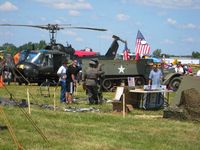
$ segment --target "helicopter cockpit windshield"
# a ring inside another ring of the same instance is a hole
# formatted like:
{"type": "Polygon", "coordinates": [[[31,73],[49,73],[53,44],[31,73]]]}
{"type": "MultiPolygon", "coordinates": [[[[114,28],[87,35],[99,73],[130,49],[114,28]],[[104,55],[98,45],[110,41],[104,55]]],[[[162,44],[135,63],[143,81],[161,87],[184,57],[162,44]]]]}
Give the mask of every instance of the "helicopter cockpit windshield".
{"type": "Polygon", "coordinates": [[[39,66],[51,66],[52,64],[52,56],[53,55],[42,52],[32,51],[34,52],[30,51],[32,52],[29,52],[27,56],[24,56],[25,54],[22,55],[21,58],[25,58],[24,61],[25,62],[33,63],[39,66]]]}
{"type": "Polygon", "coordinates": [[[26,59],[32,63],[34,63],[38,65],[40,65],[43,61],[42,62],[43,58],[43,55],[40,53],[37,54],[33,57],[31,58],[30,56],[30,59],[26,59]]]}
{"type": "Polygon", "coordinates": [[[35,57],[37,53],[35,52],[31,52],[28,50],[24,50],[20,52],[20,56],[19,61],[22,62],[27,61],[25,62],[30,62],[30,59],[34,57],[34,55],[35,57]]]}

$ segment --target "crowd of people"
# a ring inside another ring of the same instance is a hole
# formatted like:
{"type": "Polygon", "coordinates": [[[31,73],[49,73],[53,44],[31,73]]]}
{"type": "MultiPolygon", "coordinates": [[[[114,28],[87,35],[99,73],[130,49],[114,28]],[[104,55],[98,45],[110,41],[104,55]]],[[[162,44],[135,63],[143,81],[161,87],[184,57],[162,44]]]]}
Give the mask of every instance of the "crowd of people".
{"type": "MultiPolygon", "coordinates": [[[[81,69],[79,65],[78,64],[77,60],[73,60],[68,66],[69,63],[68,60],[65,60],[60,68],[58,69],[57,74],[59,77],[59,82],[61,87],[60,94],[60,102],[63,103],[69,103],[69,104],[73,102],[73,95],[76,90],[77,86],[79,80],[81,75],[80,74],[81,69]]],[[[88,100],[90,104],[98,104],[99,102],[100,97],[99,93],[100,84],[100,80],[99,80],[103,73],[101,66],[98,61],[97,59],[91,59],[88,67],[85,71],[82,78],[83,83],[86,90],[86,94],[88,95],[88,100]]],[[[156,66],[156,64],[154,64],[152,69],[149,75],[149,85],[160,85],[160,82],[163,77],[163,75],[160,69],[158,68],[161,66],[156,66]]],[[[176,62],[178,63],[171,66],[174,70],[174,72],[182,75],[186,74],[189,75],[193,75],[193,71],[191,66],[190,64],[184,65],[180,63],[182,62],[176,62]]],[[[2,77],[4,82],[8,84],[10,83],[11,79],[11,73],[9,69],[5,67],[2,71],[2,77]]],[[[200,69],[195,75],[200,77],[200,69]]]]}
{"type": "Polygon", "coordinates": [[[175,72],[182,75],[187,74],[192,74],[193,72],[192,68],[190,64],[186,65],[181,64],[181,62],[177,62],[179,63],[175,66],[175,72]]]}
{"type": "Polygon", "coordinates": [[[60,94],[60,102],[63,103],[71,104],[73,102],[73,98],[74,92],[75,92],[77,87],[78,81],[79,81],[81,77],[83,82],[84,88],[85,86],[86,93],[88,96],[88,100],[89,104],[97,104],[100,102],[100,98],[99,87],[100,89],[99,83],[99,79],[103,72],[97,59],[92,59],[89,63],[89,65],[87,69],[85,71],[83,76],[82,78],[80,72],[81,70],[81,68],[76,64],[78,63],[77,60],[73,60],[71,64],[69,66],[67,60],[63,62],[62,66],[58,69],[57,74],[59,77],[59,82],[61,87],[60,94]]]}
{"type": "Polygon", "coordinates": [[[63,103],[72,103],[73,99],[73,94],[76,89],[78,76],[79,76],[80,67],[77,64],[77,60],[73,60],[71,64],[68,66],[67,67],[68,61],[69,60],[65,60],[58,70],[57,73],[59,77],[59,82],[61,87],[60,96],[60,102],[63,103]]]}

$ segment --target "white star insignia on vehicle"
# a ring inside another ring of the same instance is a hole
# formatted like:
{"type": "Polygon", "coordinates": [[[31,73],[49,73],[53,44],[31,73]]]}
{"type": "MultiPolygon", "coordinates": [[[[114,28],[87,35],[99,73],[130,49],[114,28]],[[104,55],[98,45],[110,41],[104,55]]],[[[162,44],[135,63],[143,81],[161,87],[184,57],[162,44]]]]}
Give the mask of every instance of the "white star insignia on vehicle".
{"type": "Polygon", "coordinates": [[[124,73],[125,68],[121,65],[118,69],[119,69],[119,73],[124,73]]]}

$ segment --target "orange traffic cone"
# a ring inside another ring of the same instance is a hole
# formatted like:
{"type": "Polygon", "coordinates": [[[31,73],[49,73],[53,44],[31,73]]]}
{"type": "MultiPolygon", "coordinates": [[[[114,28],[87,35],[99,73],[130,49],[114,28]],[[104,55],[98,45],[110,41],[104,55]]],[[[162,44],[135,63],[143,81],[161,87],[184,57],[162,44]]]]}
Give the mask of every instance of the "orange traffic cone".
{"type": "Polygon", "coordinates": [[[4,84],[2,76],[0,76],[0,88],[4,87],[4,84]]]}

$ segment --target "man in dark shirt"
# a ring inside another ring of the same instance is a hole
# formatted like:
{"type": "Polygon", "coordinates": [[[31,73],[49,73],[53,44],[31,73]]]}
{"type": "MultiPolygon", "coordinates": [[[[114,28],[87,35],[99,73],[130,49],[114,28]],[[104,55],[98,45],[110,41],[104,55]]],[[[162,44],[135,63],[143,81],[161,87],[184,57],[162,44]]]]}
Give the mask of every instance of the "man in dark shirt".
{"type": "Polygon", "coordinates": [[[76,88],[77,83],[76,79],[77,81],[77,77],[79,73],[80,69],[77,65],[77,60],[73,60],[71,65],[69,65],[67,73],[66,85],[67,87],[67,94],[66,98],[67,96],[67,101],[70,105],[71,102],[72,104],[73,94],[76,88]]]}

